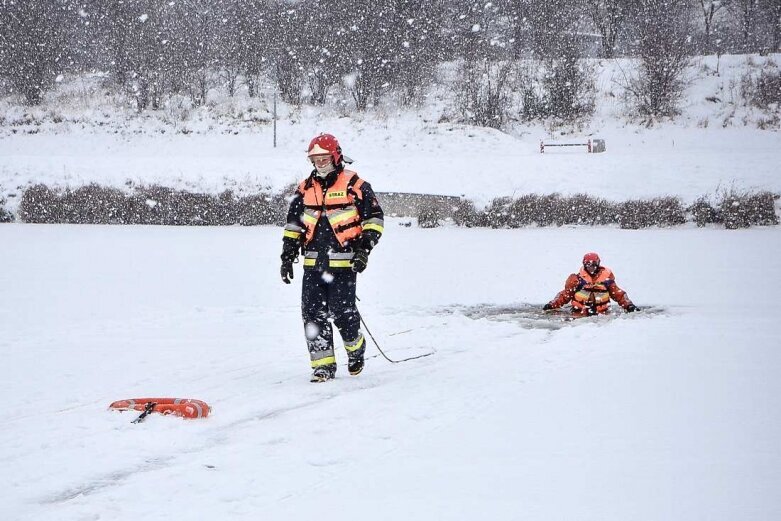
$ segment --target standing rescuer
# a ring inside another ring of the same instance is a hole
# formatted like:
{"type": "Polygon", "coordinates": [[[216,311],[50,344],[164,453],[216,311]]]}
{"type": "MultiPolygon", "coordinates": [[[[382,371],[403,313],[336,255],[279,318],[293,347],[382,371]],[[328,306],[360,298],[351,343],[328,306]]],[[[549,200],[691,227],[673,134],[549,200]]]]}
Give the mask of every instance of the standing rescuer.
{"type": "Polygon", "coordinates": [[[592,252],[584,255],[582,267],[577,274],[573,273],[567,278],[564,289],[557,294],[555,298],[543,306],[543,310],[557,309],[571,302],[573,313],[582,316],[586,316],[607,313],[611,297],[627,312],[633,312],[639,310],[632,302],[624,291],[617,284],[611,269],[602,265],[598,254],[592,252]]]}
{"type": "Polygon", "coordinates": [[[329,134],[321,134],[310,141],[307,154],[314,167],[310,175],[299,184],[290,205],[284,230],[281,275],[283,282],[289,284],[293,276],[293,264],[302,252],[304,256],[304,272],[302,286],[302,315],[313,374],[311,382],[323,382],[334,378],[337,369],[330,318],[338,328],[348,355],[348,370],[351,375],[358,375],[364,368],[365,339],[360,330],[360,317],[356,305],[356,275],[366,269],[369,255],[383,233],[383,212],[370,185],[361,179],[356,172],[345,169],[344,164],[353,162],[345,157],[336,138],[329,134]]]}

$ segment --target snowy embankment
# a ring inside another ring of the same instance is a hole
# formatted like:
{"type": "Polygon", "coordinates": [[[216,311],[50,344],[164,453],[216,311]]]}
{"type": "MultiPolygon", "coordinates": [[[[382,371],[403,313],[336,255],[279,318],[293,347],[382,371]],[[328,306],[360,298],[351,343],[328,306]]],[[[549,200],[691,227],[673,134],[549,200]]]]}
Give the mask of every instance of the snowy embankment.
{"type": "Polygon", "coordinates": [[[359,284],[360,309],[384,351],[398,358],[436,350],[433,356],[393,366],[370,347],[367,370],[351,378],[342,366],[334,383],[311,385],[299,314],[300,270],[291,288],[278,281],[279,229],[0,225],[0,259],[0,323],[4,376],[0,381],[4,425],[0,433],[0,518],[12,520],[143,519],[419,519],[766,520],[781,518],[781,416],[776,402],[781,390],[777,324],[781,235],[779,227],[735,231],[696,229],[625,231],[612,228],[497,230],[404,228],[392,219],[359,284]],[[505,317],[470,318],[464,311],[478,305],[483,312],[524,303],[540,305],[552,297],[586,250],[598,250],[636,304],[663,311],[531,326],[505,317]],[[214,406],[212,418],[190,421],[154,416],[138,426],[130,424],[133,415],[106,411],[109,402],[146,394],[201,398],[214,406]]]}
{"type": "Polygon", "coordinates": [[[322,129],[335,134],[356,162],[353,166],[379,191],[463,195],[482,204],[496,197],[535,193],[587,194],[616,201],[661,196],[678,196],[688,203],[701,196],[732,188],[781,192],[781,178],[778,174],[781,145],[781,133],[751,129],[603,129],[598,135],[607,141],[608,152],[588,155],[583,148],[570,151],[550,149],[541,155],[538,149],[543,133],[517,138],[496,131],[441,124],[432,126],[413,120],[382,124],[329,120],[303,127],[282,125],[279,148],[272,148],[269,128],[257,134],[221,135],[20,135],[0,139],[0,173],[6,196],[32,183],[43,182],[54,187],[76,187],[93,182],[125,189],[128,180],[135,184],[155,184],[215,194],[230,188],[238,193],[253,193],[265,186],[279,191],[308,173],[305,151],[308,141],[322,129]]]}
{"type": "MultiPolygon", "coordinates": [[[[304,153],[309,140],[320,131],[338,136],[346,153],[356,161],[354,168],[380,192],[405,192],[465,196],[482,205],[497,197],[534,193],[539,195],[584,193],[614,201],[677,195],[687,204],[702,196],[728,189],[781,192],[781,132],[756,128],[778,117],[779,107],[761,110],[748,104],[740,92],[741,79],[778,66],[781,55],[702,57],[693,60],[679,118],[647,128],[639,123],[623,99],[622,80],[635,67],[628,60],[596,61],[596,113],[581,131],[551,132],[539,124],[508,123],[505,132],[459,124],[454,97],[454,63],[444,67],[421,107],[402,108],[388,95],[380,106],[344,117],[340,96],[349,100],[349,93],[336,90],[326,107],[292,107],[281,103],[276,149],[270,122],[271,89],[254,99],[241,92],[233,99],[217,88],[210,92],[207,106],[182,111],[174,106],[137,115],[127,106],[131,103],[103,85],[105,77],[80,77],[62,83],[40,108],[21,107],[12,98],[0,99],[0,198],[6,197],[8,208],[15,211],[22,191],[31,184],[41,183],[60,188],[75,188],[92,182],[130,190],[132,186],[153,184],[215,194],[229,189],[240,195],[266,188],[277,190],[296,182],[310,170],[304,153]],[[582,143],[589,137],[606,139],[607,153],[587,155],[584,148],[539,150],[540,139],[555,139],[582,143]]],[[[509,109],[516,116],[520,105],[509,109]]]]}

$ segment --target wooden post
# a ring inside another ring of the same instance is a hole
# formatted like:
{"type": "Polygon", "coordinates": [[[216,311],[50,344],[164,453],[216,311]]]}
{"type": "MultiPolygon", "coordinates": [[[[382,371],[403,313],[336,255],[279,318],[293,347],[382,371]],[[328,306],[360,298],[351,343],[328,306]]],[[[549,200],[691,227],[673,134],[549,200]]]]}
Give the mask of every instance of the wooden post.
{"type": "Polygon", "coordinates": [[[275,90],[273,98],[273,147],[276,148],[277,140],[277,94],[275,90]]]}

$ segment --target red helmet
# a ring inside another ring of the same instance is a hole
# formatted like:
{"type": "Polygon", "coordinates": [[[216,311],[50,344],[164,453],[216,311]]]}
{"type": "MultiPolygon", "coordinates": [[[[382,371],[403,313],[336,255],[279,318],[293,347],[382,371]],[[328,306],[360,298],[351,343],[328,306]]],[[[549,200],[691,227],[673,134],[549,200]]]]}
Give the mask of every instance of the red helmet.
{"type": "Polygon", "coordinates": [[[596,264],[594,265],[599,266],[601,261],[599,256],[597,253],[591,252],[586,254],[585,254],[582,261],[584,265],[587,263],[596,264]]]}
{"type": "Polygon", "coordinates": [[[332,134],[321,133],[321,134],[312,139],[309,145],[307,152],[308,157],[319,155],[330,154],[335,165],[339,165],[342,161],[343,157],[341,148],[337,139],[332,134]]]}

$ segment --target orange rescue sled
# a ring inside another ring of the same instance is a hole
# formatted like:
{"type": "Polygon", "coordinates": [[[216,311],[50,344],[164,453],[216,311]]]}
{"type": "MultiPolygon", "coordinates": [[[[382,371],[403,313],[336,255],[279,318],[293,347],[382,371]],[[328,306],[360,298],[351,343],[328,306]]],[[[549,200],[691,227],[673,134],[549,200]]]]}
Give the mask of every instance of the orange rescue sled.
{"type": "Polygon", "coordinates": [[[210,406],[201,400],[193,399],[171,398],[134,398],[130,399],[116,401],[110,404],[109,409],[124,411],[127,410],[144,411],[148,403],[152,403],[157,404],[153,407],[151,412],[156,412],[165,415],[173,415],[188,419],[204,418],[208,416],[211,411],[210,406]]]}

